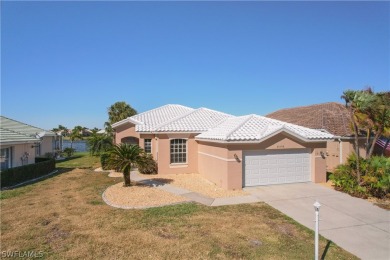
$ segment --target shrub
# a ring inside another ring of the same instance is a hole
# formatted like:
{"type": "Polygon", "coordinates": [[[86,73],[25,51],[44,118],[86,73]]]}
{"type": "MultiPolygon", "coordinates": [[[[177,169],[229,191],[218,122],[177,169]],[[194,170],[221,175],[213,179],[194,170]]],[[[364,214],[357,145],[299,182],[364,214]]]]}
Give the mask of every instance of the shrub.
{"type": "Polygon", "coordinates": [[[374,156],[369,159],[365,159],[361,158],[360,163],[361,177],[361,183],[357,183],[356,170],[356,157],[353,153],[348,159],[346,164],[339,165],[330,177],[334,184],[336,189],[344,191],[352,195],[360,197],[374,196],[375,197],[382,198],[388,195],[390,191],[390,158],[379,156],[374,156]]]}
{"type": "Polygon", "coordinates": [[[63,150],[63,152],[67,155],[65,156],[70,157],[74,154],[75,150],[76,149],[68,147],[63,150]]]}
{"type": "Polygon", "coordinates": [[[44,162],[44,161],[48,161],[51,159],[47,157],[35,157],[35,163],[44,162]]]}
{"type": "Polygon", "coordinates": [[[101,165],[103,170],[110,170],[109,167],[108,162],[110,155],[107,153],[102,153],[100,156],[101,165]]]}
{"type": "Polygon", "coordinates": [[[22,182],[26,181],[46,175],[55,170],[55,159],[47,159],[46,161],[42,161],[34,164],[31,164],[13,168],[7,169],[1,172],[1,187],[6,187],[13,186],[22,182]]]}
{"type": "Polygon", "coordinates": [[[143,174],[157,174],[158,170],[157,164],[152,155],[151,154],[143,153],[142,153],[137,163],[138,171],[143,174]]]}
{"type": "Polygon", "coordinates": [[[49,158],[54,158],[54,153],[48,152],[46,153],[45,153],[44,157],[49,158]]]}

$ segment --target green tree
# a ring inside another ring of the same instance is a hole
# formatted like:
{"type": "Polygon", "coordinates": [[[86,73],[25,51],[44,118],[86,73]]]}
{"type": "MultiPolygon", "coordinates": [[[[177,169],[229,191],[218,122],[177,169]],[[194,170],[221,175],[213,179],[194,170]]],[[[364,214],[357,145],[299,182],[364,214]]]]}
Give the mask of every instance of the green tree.
{"type": "Polygon", "coordinates": [[[62,130],[62,136],[68,136],[68,130],[70,130],[66,127],[62,125],[59,125],[58,128],[61,132],[62,130]]]}
{"type": "Polygon", "coordinates": [[[111,124],[113,124],[126,118],[137,114],[137,111],[134,109],[128,104],[125,102],[121,101],[115,103],[108,108],[108,113],[109,121],[107,121],[111,124]]]}
{"type": "Polygon", "coordinates": [[[73,147],[73,142],[76,140],[83,140],[82,132],[83,128],[84,127],[79,126],[75,126],[77,127],[74,127],[70,135],[69,134],[69,138],[71,142],[71,147],[69,148],[73,148],[72,145],[73,147]]]}
{"type": "Polygon", "coordinates": [[[373,96],[370,100],[369,106],[362,109],[362,113],[368,116],[366,117],[370,120],[367,121],[370,122],[370,126],[369,130],[373,135],[372,141],[369,144],[367,154],[367,158],[371,158],[373,154],[374,150],[375,144],[379,138],[383,135],[384,136],[390,136],[390,92],[380,92],[375,94],[373,92],[372,95],[373,96]]]}
{"type": "Polygon", "coordinates": [[[345,100],[346,104],[346,106],[350,112],[351,124],[353,130],[354,136],[354,148],[355,148],[357,171],[356,169],[357,180],[359,184],[361,175],[360,170],[360,161],[359,140],[359,132],[357,114],[356,97],[356,91],[352,90],[346,90],[348,91],[344,91],[342,96],[340,97],[345,100]]]}
{"type": "Polygon", "coordinates": [[[93,131],[93,132],[89,139],[88,140],[89,150],[91,155],[96,156],[100,155],[101,153],[109,151],[112,147],[113,143],[113,141],[112,137],[106,134],[101,134],[95,133],[98,131],[93,131]]]}
{"type": "Polygon", "coordinates": [[[371,88],[366,88],[368,89],[358,91],[352,90],[348,90],[344,92],[342,97],[346,102],[346,106],[350,109],[352,126],[354,133],[355,152],[357,156],[356,165],[357,163],[357,178],[359,184],[360,182],[360,157],[358,141],[359,135],[366,134],[366,158],[371,158],[373,154],[376,142],[382,135],[386,136],[390,136],[390,92],[382,92],[374,93],[371,88]]]}
{"type": "Polygon", "coordinates": [[[137,145],[133,145],[122,143],[116,145],[109,151],[108,166],[113,169],[117,169],[119,171],[123,173],[124,181],[124,186],[131,186],[130,177],[130,173],[133,166],[138,162],[140,158],[140,154],[144,151],[137,145]]]}

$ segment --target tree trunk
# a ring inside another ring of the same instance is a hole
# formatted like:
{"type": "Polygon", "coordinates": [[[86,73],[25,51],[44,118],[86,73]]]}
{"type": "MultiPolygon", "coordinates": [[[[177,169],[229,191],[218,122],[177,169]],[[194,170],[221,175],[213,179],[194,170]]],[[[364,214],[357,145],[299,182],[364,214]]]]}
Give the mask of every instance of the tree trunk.
{"type": "Polygon", "coordinates": [[[351,112],[351,121],[353,125],[354,135],[354,139],[356,158],[356,164],[357,170],[356,168],[357,180],[358,184],[360,185],[361,174],[360,171],[360,159],[359,142],[358,129],[357,124],[354,117],[354,113],[352,109],[351,112]]]}
{"type": "Polygon", "coordinates": [[[130,175],[130,170],[129,172],[125,171],[123,172],[124,180],[124,186],[126,187],[131,186],[130,175]]]}
{"type": "Polygon", "coordinates": [[[379,129],[379,130],[375,135],[370,148],[368,155],[367,154],[366,158],[371,158],[372,155],[375,147],[375,145],[377,141],[382,134],[382,129],[379,129]]]}

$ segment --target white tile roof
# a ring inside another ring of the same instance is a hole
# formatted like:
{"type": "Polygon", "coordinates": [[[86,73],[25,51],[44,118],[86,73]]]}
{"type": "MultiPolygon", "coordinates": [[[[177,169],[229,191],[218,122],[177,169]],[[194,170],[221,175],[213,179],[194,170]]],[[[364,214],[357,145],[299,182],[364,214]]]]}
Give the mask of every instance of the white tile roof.
{"type": "Polygon", "coordinates": [[[246,115],[248,116],[235,117],[229,118],[224,122],[212,129],[197,136],[196,139],[203,139],[223,141],[260,141],[280,132],[283,131],[287,132],[300,138],[306,140],[324,140],[334,138],[331,134],[299,126],[268,118],[256,115],[246,115]]]}
{"type": "Polygon", "coordinates": [[[1,128],[0,129],[0,144],[8,144],[19,143],[38,142],[41,140],[40,139],[29,135],[16,132],[7,129],[1,128]]]}
{"type": "Polygon", "coordinates": [[[250,115],[237,117],[217,111],[205,108],[195,109],[179,105],[166,105],[161,107],[130,117],[114,124],[114,128],[120,125],[128,123],[135,124],[135,130],[138,132],[181,132],[202,133],[195,138],[204,140],[231,141],[260,141],[282,131],[287,132],[304,140],[322,140],[331,139],[333,135],[323,132],[256,115],[250,115]]]}
{"type": "Polygon", "coordinates": [[[35,141],[39,141],[39,138],[45,136],[55,136],[55,133],[51,131],[47,131],[43,129],[26,124],[0,115],[0,142],[3,143],[20,142],[24,141],[28,142],[35,141]]]}
{"type": "Polygon", "coordinates": [[[205,108],[199,108],[179,117],[169,121],[163,124],[156,127],[153,131],[160,132],[191,132],[200,133],[206,131],[219,124],[228,118],[233,117],[233,116],[228,114],[213,110],[205,108]]]}
{"type": "Polygon", "coordinates": [[[113,128],[129,122],[136,125],[136,131],[143,132],[149,132],[154,130],[158,126],[188,113],[194,111],[194,109],[185,106],[173,104],[169,104],[164,106],[141,113],[125,119],[113,124],[113,128]]]}

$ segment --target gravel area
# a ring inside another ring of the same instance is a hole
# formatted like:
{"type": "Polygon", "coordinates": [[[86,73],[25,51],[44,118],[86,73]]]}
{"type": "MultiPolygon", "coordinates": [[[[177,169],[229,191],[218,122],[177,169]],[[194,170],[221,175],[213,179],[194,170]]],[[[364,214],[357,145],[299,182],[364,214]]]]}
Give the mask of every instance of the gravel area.
{"type": "Polygon", "coordinates": [[[128,187],[124,187],[122,182],[117,184],[113,185],[106,189],[103,195],[103,198],[106,202],[108,204],[115,207],[126,208],[140,208],[155,207],[160,206],[180,203],[184,202],[189,201],[188,199],[162,190],[160,189],[138,184],[135,186],[128,187]]]}
{"type": "Polygon", "coordinates": [[[161,182],[168,183],[174,186],[186,189],[191,191],[196,192],[209,197],[214,198],[232,197],[239,196],[250,195],[246,192],[241,190],[225,190],[217,186],[213,183],[205,179],[198,174],[179,174],[157,175],[151,175],[137,174],[143,178],[156,179],[161,182]]]}

